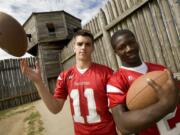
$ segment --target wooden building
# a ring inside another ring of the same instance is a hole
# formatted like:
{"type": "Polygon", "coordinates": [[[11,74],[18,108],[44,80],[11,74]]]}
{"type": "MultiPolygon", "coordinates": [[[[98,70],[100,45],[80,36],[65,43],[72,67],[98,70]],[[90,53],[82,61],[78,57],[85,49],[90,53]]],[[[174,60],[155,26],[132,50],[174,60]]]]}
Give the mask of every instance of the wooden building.
{"type": "Polygon", "coordinates": [[[53,89],[58,75],[61,69],[59,57],[60,50],[65,46],[66,46],[71,39],[74,32],[81,28],[81,20],[71,15],[64,11],[55,11],[51,12],[44,12],[32,13],[31,15],[24,24],[23,26],[26,32],[28,39],[28,52],[38,58],[40,66],[41,66],[42,74],[43,79],[52,92],[53,89]]]}

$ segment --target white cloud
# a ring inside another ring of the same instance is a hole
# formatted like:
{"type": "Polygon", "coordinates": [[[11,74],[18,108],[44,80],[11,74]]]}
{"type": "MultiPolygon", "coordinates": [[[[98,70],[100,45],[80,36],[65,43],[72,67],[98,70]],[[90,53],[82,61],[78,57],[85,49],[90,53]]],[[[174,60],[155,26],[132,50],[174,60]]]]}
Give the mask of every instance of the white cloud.
{"type": "Polygon", "coordinates": [[[27,53],[21,57],[16,57],[11,55],[7,53],[3,50],[0,48],[0,60],[9,59],[15,59],[29,57],[33,57],[33,56],[27,53]]]}
{"type": "Polygon", "coordinates": [[[64,10],[73,15],[81,19],[83,24],[87,22],[87,16],[89,21],[89,15],[91,18],[92,14],[94,17],[94,13],[97,13],[98,9],[103,7],[104,3],[108,1],[106,0],[63,0],[37,0],[39,1],[33,0],[0,0],[0,11],[6,12],[14,17],[22,24],[26,21],[26,19],[30,16],[32,12],[42,12],[47,11],[64,10]]]}
{"type": "MultiPolygon", "coordinates": [[[[97,14],[100,8],[103,8],[104,4],[109,0],[37,0],[0,0],[0,11],[2,11],[14,17],[15,18],[22,24],[25,22],[32,13],[33,12],[41,12],[50,11],[63,10],[71,14],[76,17],[80,18],[82,21],[82,25],[88,22],[91,18],[97,14]]],[[[0,60],[2,56],[2,54],[1,56],[2,51],[0,51],[0,60]]]]}

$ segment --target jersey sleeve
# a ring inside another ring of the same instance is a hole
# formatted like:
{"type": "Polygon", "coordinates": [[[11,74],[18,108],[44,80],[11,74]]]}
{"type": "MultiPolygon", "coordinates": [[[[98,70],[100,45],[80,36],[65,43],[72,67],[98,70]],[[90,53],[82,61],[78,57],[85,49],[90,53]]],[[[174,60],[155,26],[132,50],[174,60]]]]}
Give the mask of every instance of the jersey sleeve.
{"type": "Polygon", "coordinates": [[[127,91],[125,85],[124,85],[125,83],[122,77],[120,77],[122,76],[118,74],[114,74],[109,80],[107,84],[107,94],[109,103],[109,107],[111,108],[119,104],[125,104],[126,96],[127,91]]]}
{"type": "Polygon", "coordinates": [[[66,87],[66,81],[64,73],[61,73],[58,77],[56,85],[54,92],[54,97],[60,99],[66,99],[68,94],[66,87]]]}

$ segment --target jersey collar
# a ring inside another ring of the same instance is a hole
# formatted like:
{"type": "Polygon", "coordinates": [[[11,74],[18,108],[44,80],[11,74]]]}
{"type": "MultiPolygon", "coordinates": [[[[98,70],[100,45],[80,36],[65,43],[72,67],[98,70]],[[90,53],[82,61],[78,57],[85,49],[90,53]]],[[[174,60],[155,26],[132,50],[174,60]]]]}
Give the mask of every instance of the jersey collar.
{"type": "Polygon", "coordinates": [[[142,74],[143,74],[147,73],[148,69],[147,65],[145,64],[147,63],[141,62],[143,63],[139,66],[135,67],[129,67],[121,66],[122,69],[130,70],[133,71],[138,72],[142,74]]]}

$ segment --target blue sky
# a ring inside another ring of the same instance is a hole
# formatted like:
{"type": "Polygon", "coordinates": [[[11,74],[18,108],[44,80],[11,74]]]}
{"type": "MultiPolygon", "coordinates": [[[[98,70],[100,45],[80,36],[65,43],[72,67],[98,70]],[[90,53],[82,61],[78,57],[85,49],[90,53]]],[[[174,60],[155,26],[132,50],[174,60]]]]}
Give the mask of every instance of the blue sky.
{"type": "MultiPolygon", "coordinates": [[[[94,16],[98,13],[99,9],[104,7],[104,4],[109,0],[0,0],[0,11],[4,12],[12,16],[18,20],[21,24],[23,24],[31,14],[33,12],[55,11],[58,10],[64,10],[69,13],[81,19],[82,21],[82,25],[86,23],[94,16]]],[[[12,56],[7,54],[7,53],[0,49],[0,60],[2,59],[11,58],[12,56]]],[[[30,56],[28,55],[26,54],[26,56],[30,56]]]]}

